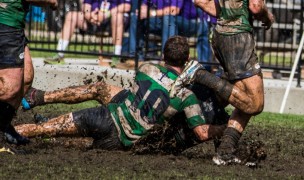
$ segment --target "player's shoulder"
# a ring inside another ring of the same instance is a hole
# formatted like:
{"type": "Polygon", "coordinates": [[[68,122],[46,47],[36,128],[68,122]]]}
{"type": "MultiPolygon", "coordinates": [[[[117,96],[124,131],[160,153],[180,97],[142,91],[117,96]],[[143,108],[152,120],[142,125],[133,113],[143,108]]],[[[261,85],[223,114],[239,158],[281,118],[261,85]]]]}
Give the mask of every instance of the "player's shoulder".
{"type": "Polygon", "coordinates": [[[162,65],[150,62],[148,62],[141,64],[139,67],[139,71],[142,72],[148,73],[149,72],[158,71],[162,71],[162,70],[164,67],[162,65]]]}

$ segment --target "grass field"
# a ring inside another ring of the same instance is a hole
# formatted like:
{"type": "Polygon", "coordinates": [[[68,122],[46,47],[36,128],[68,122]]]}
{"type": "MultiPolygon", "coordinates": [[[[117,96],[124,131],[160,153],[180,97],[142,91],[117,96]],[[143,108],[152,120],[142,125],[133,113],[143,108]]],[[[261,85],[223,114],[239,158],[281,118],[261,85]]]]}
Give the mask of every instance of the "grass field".
{"type": "MultiPolygon", "coordinates": [[[[196,146],[188,150],[177,156],[171,155],[135,155],[131,152],[92,150],[86,150],[80,149],[75,146],[67,146],[61,143],[71,139],[70,137],[60,138],[38,138],[32,139],[32,143],[24,148],[31,150],[31,154],[15,156],[8,154],[0,154],[0,179],[246,179],[304,179],[304,143],[303,139],[304,125],[304,116],[298,115],[269,113],[264,112],[251,120],[243,136],[253,140],[260,140],[265,144],[265,148],[267,152],[267,158],[254,168],[250,168],[244,165],[218,166],[214,165],[211,160],[214,153],[213,143],[209,142],[196,146]]],[[[75,105],[50,105],[38,107],[33,110],[25,112],[19,111],[16,123],[26,123],[33,122],[33,115],[38,113],[50,117],[67,112],[89,107],[93,107],[98,105],[95,101],[75,105]]],[[[230,112],[231,108],[226,111],[230,112]]]]}

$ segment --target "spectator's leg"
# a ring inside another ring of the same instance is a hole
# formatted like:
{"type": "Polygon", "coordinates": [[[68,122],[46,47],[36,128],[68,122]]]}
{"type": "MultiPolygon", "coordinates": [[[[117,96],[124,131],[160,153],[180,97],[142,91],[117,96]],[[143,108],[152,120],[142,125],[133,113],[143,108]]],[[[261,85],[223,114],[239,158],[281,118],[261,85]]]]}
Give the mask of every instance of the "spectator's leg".
{"type": "Polygon", "coordinates": [[[60,51],[55,56],[47,58],[44,61],[45,64],[64,64],[64,58],[63,60],[64,54],[65,53],[61,51],[67,50],[66,49],[67,47],[71,38],[74,33],[75,29],[78,28],[85,30],[87,29],[87,25],[85,21],[83,12],[81,11],[71,11],[66,14],[64,25],[61,34],[61,36],[58,42],[57,47],[57,51],[60,51]]]}
{"type": "Polygon", "coordinates": [[[130,15],[130,20],[129,37],[129,53],[133,55],[134,53],[135,55],[136,49],[136,44],[137,28],[137,21],[138,19],[136,14],[132,12],[130,15]]]}
{"type": "MultiPolygon", "coordinates": [[[[80,28],[81,29],[86,30],[86,23],[84,19],[83,13],[80,11],[71,11],[69,12],[68,12],[65,18],[65,20],[63,28],[61,33],[61,37],[58,42],[57,46],[57,50],[60,51],[64,51],[67,47],[71,38],[74,33],[76,28],[80,28]]],[[[60,52],[57,54],[61,57],[65,56],[63,52],[60,52]]]]}
{"type": "Polygon", "coordinates": [[[128,31],[130,36],[123,39],[123,44],[122,51],[125,52],[126,52],[132,55],[135,55],[135,51],[136,45],[135,40],[136,42],[136,37],[137,21],[137,17],[136,13],[138,9],[138,0],[131,0],[131,8],[129,26],[128,31]]]}
{"type": "Polygon", "coordinates": [[[169,37],[176,35],[178,33],[177,31],[176,16],[169,15],[165,15],[164,17],[163,15],[162,30],[162,50],[164,47],[165,43],[169,37]]]}
{"type": "Polygon", "coordinates": [[[130,4],[120,4],[120,5],[116,7],[111,9],[111,13],[112,17],[111,20],[112,36],[114,47],[114,54],[117,55],[121,55],[122,43],[123,36],[124,30],[124,13],[129,12],[131,8],[130,4]]]}
{"type": "MultiPolygon", "coordinates": [[[[207,21],[208,20],[202,19],[201,22],[198,22],[197,37],[197,43],[196,47],[198,56],[198,61],[202,63],[203,63],[209,62],[211,55],[211,48],[209,42],[209,25],[207,21]]],[[[205,64],[204,65],[204,67],[209,71],[211,71],[211,65],[205,64]]]]}

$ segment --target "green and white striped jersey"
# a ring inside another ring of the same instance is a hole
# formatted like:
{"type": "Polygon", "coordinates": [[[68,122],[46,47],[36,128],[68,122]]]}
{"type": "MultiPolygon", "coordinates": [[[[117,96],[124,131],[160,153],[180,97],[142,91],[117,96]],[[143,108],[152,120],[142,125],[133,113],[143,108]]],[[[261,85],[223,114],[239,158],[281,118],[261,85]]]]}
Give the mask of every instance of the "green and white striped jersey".
{"type": "Polygon", "coordinates": [[[252,32],[253,29],[252,24],[252,14],[250,13],[249,6],[249,0],[219,0],[220,9],[221,9],[220,15],[217,21],[216,30],[218,33],[227,35],[231,35],[240,33],[245,32],[252,32]]]}
{"type": "Polygon", "coordinates": [[[187,117],[186,121],[189,127],[192,128],[205,123],[203,115],[197,99],[193,92],[185,88],[184,88],[173,98],[169,98],[169,91],[175,80],[177,79],[178,75],[174,70],[160,65],[150,64],[144,64],[139,69],[135,78],[135,82],[131,88],[127,98],[121,104],[110,103],[108,106],[118,130],[121,141],[125,146],[130,146],[137,140],[144,135],[157,123],[163,123],[165,119],[169,119],[178,112],[184,111],[187,117]]]}
{"type": "Polygon", "coordinates": [[[25,25],[25,18],[27,11],[28,13],[29,5],[25,2],[27,1],[19,0],[0,0],[0,23],[3,24],[20,29],[23,29],[25,25]]]}

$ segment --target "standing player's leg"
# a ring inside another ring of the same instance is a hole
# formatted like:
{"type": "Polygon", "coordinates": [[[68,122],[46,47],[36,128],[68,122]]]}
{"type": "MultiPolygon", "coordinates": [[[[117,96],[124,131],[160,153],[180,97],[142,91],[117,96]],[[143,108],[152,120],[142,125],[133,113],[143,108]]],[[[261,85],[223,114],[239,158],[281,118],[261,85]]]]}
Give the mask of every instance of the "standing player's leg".
{"type": "Polygon", "coordinates": [[[16,115],[16,111],[20,104],[23,95],[23,91],[24,85],[23,86],[24,76],[24,57],[26,41],[23,29],[18,29],[4,25],[0,24],[0,84],[0,140],[4,145],[7,140],[9,143],[20,144],[25,144],[29,142],[27,138],[24,138],[17,133],[16,132],[11,124],[12,119],[16,115]],[[8,134],[9,139],[3,137],[8,134]]]}

